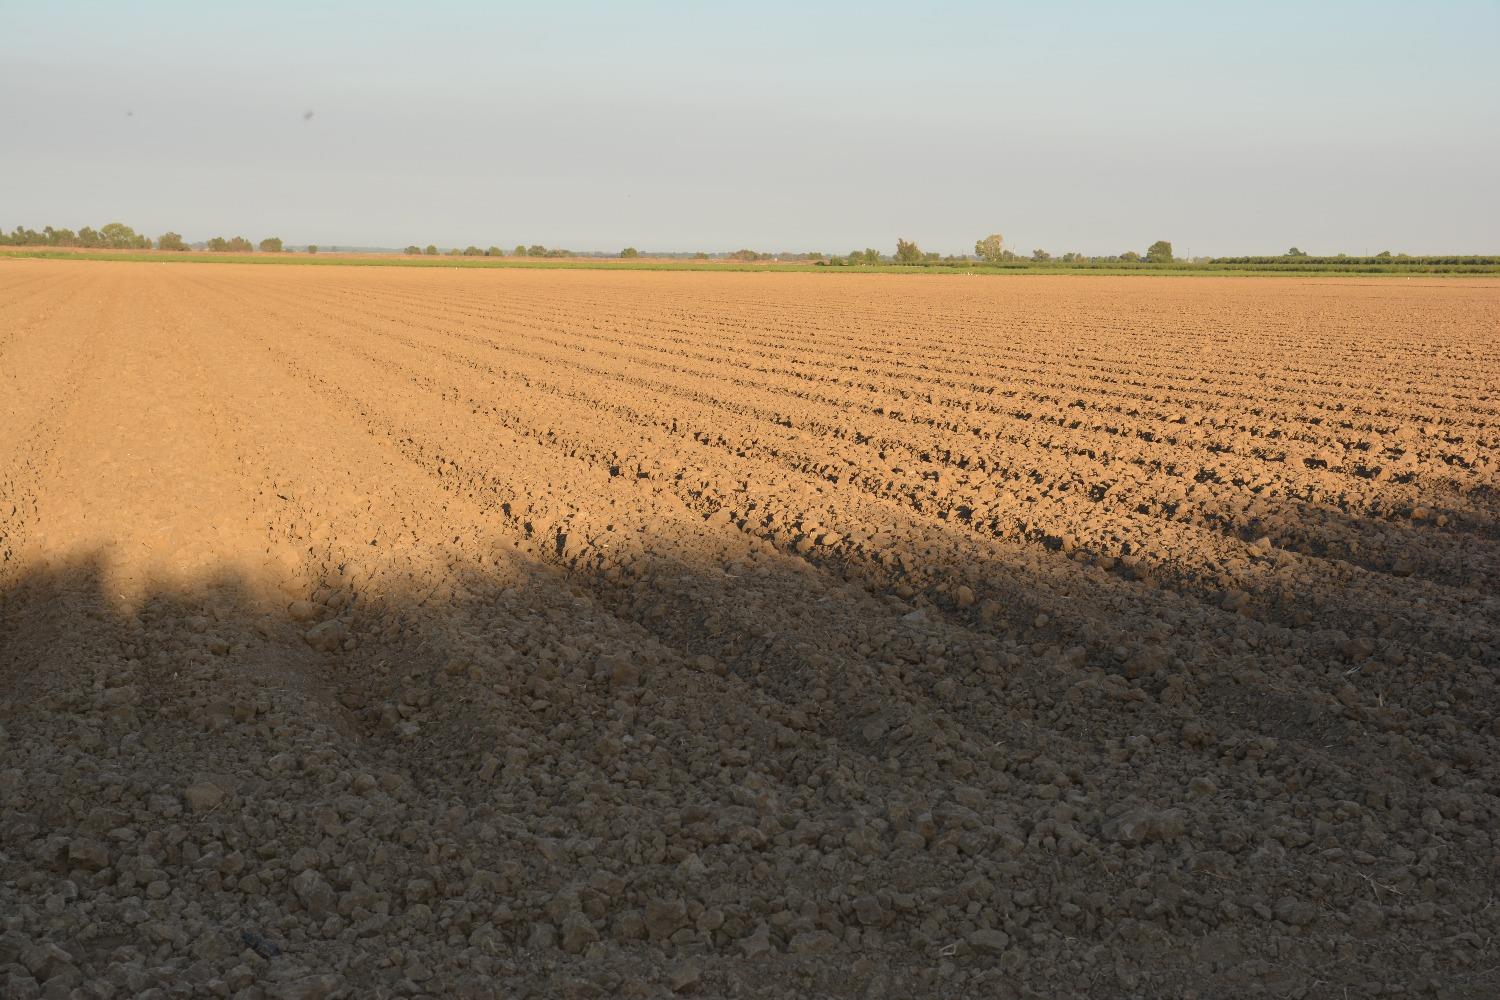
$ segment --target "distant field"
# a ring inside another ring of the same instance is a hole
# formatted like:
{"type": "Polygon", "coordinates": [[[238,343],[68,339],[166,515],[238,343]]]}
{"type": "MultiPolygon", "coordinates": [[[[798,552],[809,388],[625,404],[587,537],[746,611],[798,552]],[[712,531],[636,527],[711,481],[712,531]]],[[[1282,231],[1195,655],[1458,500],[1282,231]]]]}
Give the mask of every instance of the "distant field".
{"type": "Polygon", "coordinates": [[[851,273],[1032,274],[1249,275],[1253,274],[1384,275],[1447,274],[1452,275],[1500,275],[1500,258],[1439,258],[1440,263],[1408,262],[1371,263],[1368,258],[1354,258],[1349,262],[1326,258],[1240,258],[1220,263],[1148,263],[1094,262],[1080,263],[1017,261],[996,265],[985,264],[913,266],[893,265],[830,266],[806,262],[691,260],[656,258],[623,259],[588,257],[556,258],[507,258],[359,253],[231,253],[152,251],[96,251],[45,247],[0,247],[0,257],[25,258],[332,266],[650,270],[675,271],[769,271],[851,273]]]}

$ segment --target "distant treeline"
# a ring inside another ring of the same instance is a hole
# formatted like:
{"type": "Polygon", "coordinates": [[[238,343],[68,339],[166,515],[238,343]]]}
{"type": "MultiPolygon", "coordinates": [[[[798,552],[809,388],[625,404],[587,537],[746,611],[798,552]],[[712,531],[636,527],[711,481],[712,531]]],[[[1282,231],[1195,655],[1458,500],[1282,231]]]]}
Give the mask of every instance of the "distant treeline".
{"type": "MultiPolygon", "coordinates": [[[[462,249],[456,247],[442,250],[436,244],[429,244],[425,248],[412,245],[405,247],[402,253],[409,256],[468,256],[507,257],[507,252],[502,248],[494,245],[482,250],[478,246],[470,245],[462,249]]],[[[509,253],[511,257],[560,258],[575,256],[572,252],[564,249],[550,248],[540,245],[518,245],[509,253]]],[[[622,256],[633,256],[637,254],[622,254],[622,256]]]]}
{"type": "MultiPolygon", "coordinates": [[[[1176,258],[1171,242],[1159,239],[1142,252],[1128,250],[1116,255],[1089,256],[1073,250],[1055,256],[1044,249],[1035,249],[1026,257],[1005,247],[1003,237],[996,232],[977,241],[974,255],[945,255],[920,249],[916,242],[898,238],[894,254],[883,254],[875,248],[856,249],[843,256],[801,251],[768,252],[743,249],[725,253],[689,252],[653,253],[649,256],[678,259],[801,263],[824,267],[858,267],[887,266],[992,269],[1122,270],[1248,270],[1298,272],[1417,273],[1457,273],[1500,269],[1500,255],[1409,255],[1383,251],[1373,256],[1312,256],[1294,246],[1284,255],[1176,258]]],[[[95,229],[86,225],[78,230],[48,226],[39,231],[19,226],[7,233],[0,229],[0,245],[117,250],[155,249],[165,251],[203,250],[219,253],[283,253],[283,240],[271,236],[254,244],[243,236],[220,237],[189,244],[176,232],[166,232],[154,240],[117,221],[95,229]]],[[[439,249],[434,243],[421,247],[412,244],[400,252],[414,256],[552,258],[617,256],[628,260],[647,256],[629,246],[617,254],[577,253],[563,249],[521,244],[508,251],[498,246],[439,249]]],[[[306,253],[318,254],[317,245],[307,245],[306,253]]]]}
{"type": "Polygon", "coordinates": [[[1406,266],[1463,265],[1490,266],[1500,265],[1500,256],[1468,255],[1422,255],[1392,254],[1388,252],[1373,256],[1350,256],[1346,255],[1324,256],[1299,255],[1230,257],[1216,257],[1209,261],[1214,264],[1242,264],[1263,265],[1267,264],[1320,265],[1382,265],[1406,266]]]}
{"type": "MultiPolygon", "coordinates": [[[[1025,257],[1005,247],[1001,234],[992,234],[975,242],[975,255],[948,256],[922,251],[916,242],[898,238],[895,255],[884,256],[874,249],[856,250],[843,257],[826,257],[818,252],[795,258],[813,261],[816,266],[854,266],[884,264],[895,266],[994,269],[1140,270],[1208,271],[1231,270],[1281,271],[1287,272],[1436,273],[1489,272],[1500,266],[1500,257],[1485,255],[1407,255],[1385,251],[1373,256],[1352,257],[1346,254],[1314,257],[1296,247],[1279,256],[1205,257],[1181,258],[1174,255],[1172,244],[1164,239],[1153,242],[1144,253],[1128,250],[1117,255],[1091,256],[1073,250],[1056,257],[1045,249],[1035,249],[1025,257]]],[[[736,259],[758,259],[750,251],[740,251],[736,259]]]]}
{"type": "MultiPolygon", "coordinates": [[[[201,243],[188,244],[175,232],[164,233],[155,241],[122,223],[113,222],[96,229],[85,225],[76,231],[66,228],[45,227],[40,231],[18,226],[8,233],[0,229],[0,245],[126,250],[133,249],[157,249],[167,251],[207,250],[211,252],[253,252],[257,247],[241,235],[229,238],[215,237],[201,243]]],[[[263,252],[283,252],[283,241],[276,236],[260,240],[257,248],[263,252]]],[[[309,252],[316,252],[316,247],[309,247],[309,252]]]]}
{"type": "Polygon", "coordinates": [[[19,226],[7,234],[0,230],[0,245],[31,246],[48,246],[111,249],[150,249],[153,241],[146,237],[138,234],[130,227],[116,222],[107,224],[97,230],[86,225],[76,232],[70,229],[47,226],[40,232],[19,226]]]}

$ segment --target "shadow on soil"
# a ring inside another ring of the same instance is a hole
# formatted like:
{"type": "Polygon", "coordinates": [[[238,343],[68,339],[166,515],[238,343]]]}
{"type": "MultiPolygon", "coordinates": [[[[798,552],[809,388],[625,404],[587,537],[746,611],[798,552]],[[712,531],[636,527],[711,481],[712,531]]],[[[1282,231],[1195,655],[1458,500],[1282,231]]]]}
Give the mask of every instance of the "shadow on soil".
{"type": "MultiPolygon", "coordinates": [[[[267,593],[230,572],[191,588],[157,590],[130,607],[109,592],[99,556],[16,579],[0,596],[0,989],[21,997],[108,982],[119,993],[184,990],[227,995],[654,995],[667,988],[721,995],[882,996],[1399,995],[1430,987],[1457,998],[1495,993],[1494,831],[1500,812],[1493,645],[1460,650],[1463,605],[1437,603],[1455,622],[1350,647],[1350,636],[1256,620],[1271,588],[1253,589],[1247,615],[1054,553],[936,573],[854,557],[776,552],[722,566],[643,556],[623,565],[550,562],[562,547],[541,539],[518,574],[463,573],[384,593],[329,572],[305,594],[267,593]]],[[[1291,594],[1352,617],[1338,592],[1291,594]]],[[[1372,615],[1419,614],[1392,590],[1372,615]]]]}

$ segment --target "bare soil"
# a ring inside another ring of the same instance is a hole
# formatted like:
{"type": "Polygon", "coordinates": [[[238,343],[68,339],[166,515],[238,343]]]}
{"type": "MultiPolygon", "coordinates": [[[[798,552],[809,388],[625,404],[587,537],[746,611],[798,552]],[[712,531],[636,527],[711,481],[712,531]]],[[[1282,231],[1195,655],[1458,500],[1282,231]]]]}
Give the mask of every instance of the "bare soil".
{"type": "Polygon", "coordinates": [[[1238,997],[1495,996],[1500,989],[1500,281],[922,276],[206,266],[0,260],[0,997],[1238,997]]]}

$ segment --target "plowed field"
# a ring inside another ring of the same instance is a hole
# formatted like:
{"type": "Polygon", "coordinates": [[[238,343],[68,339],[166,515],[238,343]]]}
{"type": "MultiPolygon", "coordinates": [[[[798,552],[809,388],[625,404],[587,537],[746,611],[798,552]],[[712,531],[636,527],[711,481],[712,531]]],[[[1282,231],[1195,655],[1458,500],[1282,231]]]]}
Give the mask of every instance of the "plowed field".
{"type": "Polygon", "coordinates": [[[1495,996],[1500,978],[1500,282],[1486,280],[960,277],[318,268],[0,261],[0,997],[745,996],[1495,996]]]}

